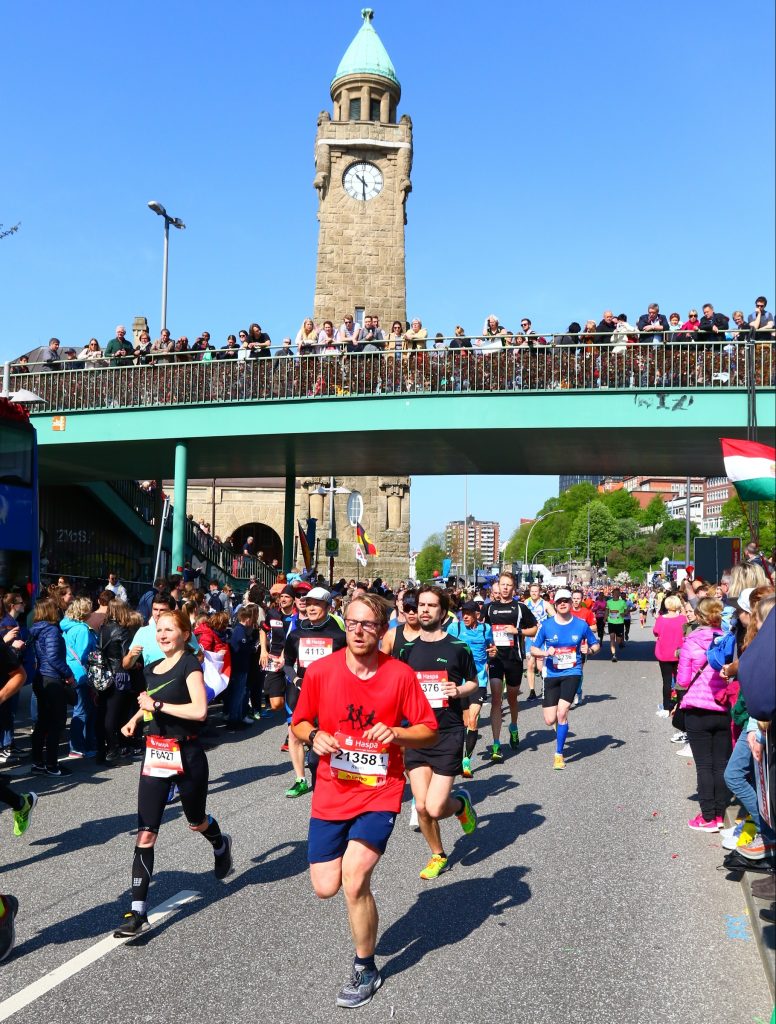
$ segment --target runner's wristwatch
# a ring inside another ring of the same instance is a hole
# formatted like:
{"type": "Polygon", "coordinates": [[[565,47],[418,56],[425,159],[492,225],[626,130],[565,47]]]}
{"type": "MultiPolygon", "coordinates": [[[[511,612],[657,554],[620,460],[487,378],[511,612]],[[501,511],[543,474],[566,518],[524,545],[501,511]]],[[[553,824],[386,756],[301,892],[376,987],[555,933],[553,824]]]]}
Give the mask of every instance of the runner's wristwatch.
{"type": "Polygon", "coordinates": [[[154,712],[158,712],[162,710],[163,702],[164,701],[154,700],[153,704],[153,708],[154,712]]]}
{"type": "Polygon", "coordinates": [[[315,737],[320,730],[318,728],[314,728],[310,731],[307,742],[308,746],[312,747],[315,737]]]}

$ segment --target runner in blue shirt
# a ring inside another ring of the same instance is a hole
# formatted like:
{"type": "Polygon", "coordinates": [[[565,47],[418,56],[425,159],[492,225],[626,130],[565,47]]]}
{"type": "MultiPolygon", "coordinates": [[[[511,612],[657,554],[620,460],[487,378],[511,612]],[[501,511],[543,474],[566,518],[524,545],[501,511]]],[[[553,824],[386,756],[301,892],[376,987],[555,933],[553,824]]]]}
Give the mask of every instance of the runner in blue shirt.
{"type": "Polygon", "coordinates": [[[588,624],[571,614],[571,593],[564,588],[556,592],[554,600],[555,615],[542,623],[534,641],[534,653],[537,658],[546,657],[546,666],[543,705],[544,720],[547,726],[557,725],[556,747],[553,768],[559,770],[565,767],[563,751],[568,731],[568,712],[575,696],[582,672],[582,644],[587,643],[589,656],[600,651],[600,643],[588,624]]]}
{"type": "Polygon", "coordinates": [[[470,600],[461,606],[462,619],[451,622],[447,628],[448,634],[465,642],[471,650],[477,671],[478,690],[468,697],[468,706],[464,708],[464,718],[466,726],[465,743],[465,752],[462,763],[462,775],[466,778],[472,778],[471,760],[478,738],[478,721],[481,709],[487,697],[489,677],[488,666],[488,657],[495,657],[497,653],[490,623],[479,622],[479,603],[470,600]]]}

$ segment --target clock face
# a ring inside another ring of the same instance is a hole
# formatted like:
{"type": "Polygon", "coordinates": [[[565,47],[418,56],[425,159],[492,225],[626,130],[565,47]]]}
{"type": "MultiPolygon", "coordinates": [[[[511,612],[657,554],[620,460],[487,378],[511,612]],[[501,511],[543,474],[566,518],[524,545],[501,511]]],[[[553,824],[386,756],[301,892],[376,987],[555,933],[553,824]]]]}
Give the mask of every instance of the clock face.
{"type": "Polygon", "coordinates": [[[368,201],[379,195],[383,187],[383,177],[381,171],[374,164],[362,161],[350,165],[343,174],[343,186],[347,194],[357,201],[368,201]]]}

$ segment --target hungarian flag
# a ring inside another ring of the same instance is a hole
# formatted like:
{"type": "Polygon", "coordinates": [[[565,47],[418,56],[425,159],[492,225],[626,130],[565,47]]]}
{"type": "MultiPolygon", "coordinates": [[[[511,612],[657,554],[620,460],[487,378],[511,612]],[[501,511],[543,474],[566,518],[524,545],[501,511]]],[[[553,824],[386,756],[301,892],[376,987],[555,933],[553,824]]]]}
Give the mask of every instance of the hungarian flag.
{"type": "Polygon", "coordinates": [[[721,442],[726,474],[734,485],[741,501],[776,501],[776,449],[756,442],[722,438],[721,442]]]}
{"type": "Polygon", "coordinates": [[[298,520],[298,533],[299,551],[301,552],[305,568],[308,572],[312,566],[312,561],[310,547],[305,533],[300,522],[298,520]]]}
{"type": "Polygon", "coordinates": [[[378,550],[359,522],[356,527],[357,540],[362,547],[366,555],[370,555],[374,557],[378,556],[378,550]]]}

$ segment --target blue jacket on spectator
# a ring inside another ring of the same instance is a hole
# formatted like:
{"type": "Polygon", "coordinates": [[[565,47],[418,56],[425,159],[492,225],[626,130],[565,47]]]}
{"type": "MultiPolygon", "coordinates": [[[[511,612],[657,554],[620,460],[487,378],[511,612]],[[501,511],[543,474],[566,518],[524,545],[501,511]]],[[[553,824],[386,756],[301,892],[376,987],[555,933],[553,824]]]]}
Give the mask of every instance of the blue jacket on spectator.
{"type": "MultiPolygon", "coordinates": [[[[776,670],[773,653],[776,648],[776,611],[771,610],[765,619],[760,629],[739,659],[738,676],[748,711],[752,717],[759,720],[772,722],[776,714],[776,670]]],[[[772,778],[776,776],[776,771],[772,771],[772,778]]]]}
{"type": "Polygon", "coordinates": [[[67,662],[64,636],[58,624],[46,621],[34,622],[30,630],[31,641],[34,645],[38,671],[42,676],[63,679],[69,679],[72,674],[67,662]]]}
{"type": "Polygon", "coordinates": [[[232,677],[248,673],[255,655],[256,634],[251,630],[250,634],[243,623],[239,623],[233,628],[229,643],[231,654],[231,667],[232,677]]]}
{"type": "Polygon", "coordinates": [[[60,627],[65,639],[67,664],[77,684],[87,681],[87,660],[89,652],[95,649],[97,644],[97,637],[85,622],[78,621],[65,617],[60,621],[60,627]]]}

